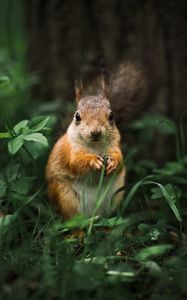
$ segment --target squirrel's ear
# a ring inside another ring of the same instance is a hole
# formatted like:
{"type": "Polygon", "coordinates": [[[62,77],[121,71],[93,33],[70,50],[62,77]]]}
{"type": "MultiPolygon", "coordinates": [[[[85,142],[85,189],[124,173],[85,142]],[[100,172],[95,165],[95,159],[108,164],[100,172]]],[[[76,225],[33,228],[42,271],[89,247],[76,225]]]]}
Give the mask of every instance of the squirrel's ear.
{"type": "Polygon", "coordinates": [[[83,87],[82,80],[75,80],[75,92],[76,102],[80,102],[78,101],[82,98],[83,94],[83,87]]]}
{"type": "Polygon", "coordinates": [[[108,80],[106,80],[106,79],[103,75],[102,77],[101,84],[102,92],[102,96],[103,96],[109,99],[110,95],[110,89],[108,80]]]}
{"type": "Polygon", "coordinates": [[[106,66],[102,57],[101,57],[100,61],[101,75],[101,82],[102,96],[103,96],[109,99],[110,93],[109,74],[107,70],[106,66]]]}

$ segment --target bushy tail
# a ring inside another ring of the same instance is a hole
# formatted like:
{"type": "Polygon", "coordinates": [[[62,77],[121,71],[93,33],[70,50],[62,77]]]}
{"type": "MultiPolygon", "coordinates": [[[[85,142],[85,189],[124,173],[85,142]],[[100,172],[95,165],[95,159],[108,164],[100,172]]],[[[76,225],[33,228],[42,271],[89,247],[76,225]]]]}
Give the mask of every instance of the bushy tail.
{"type": "Polygon", "coordinates": [[[111,104],[116,117],[116,121],[118,125],[122,125],[128,122],[141,113],[147,102],[148,98],[148,86],[147,81],[143,72],[143,69],[139,66],[130,62],[120,64],[112,73],[111,76],[111,104]]]}

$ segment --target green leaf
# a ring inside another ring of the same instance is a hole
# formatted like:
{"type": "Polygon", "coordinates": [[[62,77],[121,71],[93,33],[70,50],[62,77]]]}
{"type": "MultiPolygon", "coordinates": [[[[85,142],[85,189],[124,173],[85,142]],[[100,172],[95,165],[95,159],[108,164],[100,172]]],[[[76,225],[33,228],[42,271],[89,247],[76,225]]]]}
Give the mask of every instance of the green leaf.
{"type": "Polygon", "coordinates": [[[128,219],[127,219],[120,217],[115,217],[111,218],[107,218],[109,219],[103,218],[94,226],[98,227],[102,227],[104,226],[112,228],[113,227],[121,225],[128,222],[128,219]]]}
{"type": "Polygon", "coordinates": [[[12,181],[16,180],[19,175],[20,165],[18,164],[13,164],[12,166],[11,162],[6,168],[5,171],[5,175],[8,180],[8,182],[12,182],[12,181]]]}
{"type": "Polygon", "coordinates": [[[24,140],[28,141],[32,141],[40,143],[45,146],[48,146],[48,142],[46,138],[43,134],[39,133],[30,133],[32,134],[28,134],[24,136],[24,140]]]}
{"type": "Polygon", "coordinates": [[[134,196],[140,187],[144,184],[145,184],[146,180],[147,180],[151,179],[149,180],[155,179],[155,176],[153,175],[149,175],[145,177],[140,180],[135,184],[134,185],[126,196],[126,198],[123,204],[122,209],[122,213],[126,210],[130,202],[131,201],[132,201],[134,196]]]}
{"type": "Polygon", "coordinates": [[[154,227],[150,228],[150,233],[149,231],[150,239],[151,240],[158,240],[159,236],[160,236],[160,232],[159,229],[153,226],[154,227]]]}
{"type": "Polygon", "coordinates": [[[163,195],[170,207],[174,213],[177,219],[178,219],[180,223],[182,220],[179,210],[176,205],[177,197],[173,188],[171,184],[166,184],[168,185],[164,186],[161,184],[156,182],[150,181],[148,182],[144,183],[147,184],[155,184],[159,187],[162,192],[163,195]]]}
{"type": "Polygon", "coordinates": [[[29,125],[30,125],[31,132],[32,131],[39,131],[43,129],[44,129],[44,128],[48,122],[49,121],[49,117],[43,117],[39,116],[41,117],[36,117],[31,120],[29,125]]]}
{"type": "Polygon", "coordinates": [[[169,162],[167,163],[166,163],[165,167],[160,169],[155,168],[155,172],[158,173],[165,175],[170,175],[179,174],[185,170],[185,165],[181,162],[169,162]]]}
{"type": "Polygon", "coordinates": [[[162,273],[162,271],[160,267],[156,262],[152,261],[147,261],[145,265],[148,270],[149,270],[150,274],[156,277],[160,277],[162,273]]]}
{"type": "Polygon", "coordinates": [[[70,229],[75,228],[83,228],[87,226],[88,226],[89,222],[90,222],[89,219],[84,216],[80,214],[78,215],[77,215],[72,218],[64,223],[64,228],[70,229]]]}
{"type": "Polygon", "coordinates": [[[152,195],[151,194],[151,199],[159,199],[163,198],[163,194],[159,187],[155,187],[151,189],[152,195]]]}
{"type": "Polygon", "coordinates": [[[7,186],[5,181],[1,175],[0,178],[0,197],[4,196],[6,192],[7,186]]]}
{"type": "Polygon", "coordinates": [[[177,195],[172,192],[172,195],[170,185],[163,186],[163,185],[155,181],[146,181],[150,179],[155,179],[155,176],[151,175],[145,177],[136,183],[127,195],[122,208],[122,213],[126,209],[130,202],[133,198],[138,189],[142,186],[149,185],[155,185],[159,187],[163,195],[170,207],[174,213],[179,222],[183,221],[182,220],[179,210],[176,205],[175,203],[177,199],[177,195]]]}
{"type": "Polygon", "coordinates": [[[15,192],[19,194],[26,195],[28,192],[33,183],[33,182],[35,179],[35,177],[22,177],[16,180],[17,181],[12,182],[11,187],[11,191],[15,192]]]}
{"type": "Polygon", "coordinates": [[[120,281],[124,282],[128,282],[134,280],[137,274],[137,273],[130,265],[125,263],[125,264],[118,265],[110,267],[110,268],[106,273],[109,277],[109,282],[112,283],[118,283],[120,281]]]}
{"type": "Polygon", "coordinates": [[[168,119],[162,119],[164,118],[160,115],[145,115],[139,120],[134,122],[131,126],[132,129],[139,130],[143,130],[149,132],[151,129],[152,133],[154,129],[156,129],[166,134],[175,134],[176,128],[175,124],[170,120],[168,119]]]}
{"type": "Polygon", "coordinates": [[[13,220],[14,222],[17,217],[17,213],[15,213],[11,215],[6,215],[0,218],[0,229],[3,229],[1,228],[6,227],[10,225],[11,223],[12,225],[13,220]]]}
{"type": "Polygon", "coordinates": [[[158,227],[154,225],[150,225],[143,223],[142,223],[138,225],[139,232],[140,231],[143,235],[144,236],[139,239],[143,241],[152,240],[157,240],[159,238],[160,234],[160,232],[158,228],[156,228],[158,227]]]}
{"type": "Polygon", "coordinates": [[[43,156],[44,155],[45,155],[46,146],[45,148],[41,143],[33,142],[32,143],[29,141],[25,141],[25,144],[24,144],[27,149],[28,149],[32,156],[34,160],[38,159],[38,158],[43,156]]]}
{"type": "Polygon", "coordinates": [[[147,234],[148,233],[150,229],[150,225],[143,223],[139,224],[138,227],[139,231],[145,234],[147,234]]]}
{"type": "Polygon", "coordinates": [[[0,139],[2,139],[11,138],[11,134],[8,132],[1,132],[0,135],[0,139]]]}
{"type": "Polygon", "coordinates": [[[13,129],[16,134],[19,134],[22,130],[22,129],[26,127],[29,121],[27,120],[23,120],[21,121],[15,125],[13,129]]]}
{"type": "Polygon", "coordinates": [[[8,76],[0,76],[0,88],[4,88],[8,86],[10,84],[10,80],[8,76]]]}
{"type": "Polygon", "coordinates": [[[158,120],[158,127],[160,130],[162,132],[166,134],[175,134],[176,132],[176,126],[174,122],[169,119],[160,119],[162,120],[158,120]]]}
{"type": "Polygon", "coordinates": [[[169,244],[165,244],[161,245],[151,246],[141,250],[137,253],[136,258],[141,261],[144,261],[148,259],[153,256],[157,256],[162,255],[168,251],[173,248],[173,246],[169,244]]]}
{"type": "Polygon", "coordinates": [[[11,154],[13,155],[18,152],[18,151],[22,146],[24,142],[24,137],[22,134],[20,135],[15,138],[11,139],[8,143],[8,149],[10,153],[11,154]]]}

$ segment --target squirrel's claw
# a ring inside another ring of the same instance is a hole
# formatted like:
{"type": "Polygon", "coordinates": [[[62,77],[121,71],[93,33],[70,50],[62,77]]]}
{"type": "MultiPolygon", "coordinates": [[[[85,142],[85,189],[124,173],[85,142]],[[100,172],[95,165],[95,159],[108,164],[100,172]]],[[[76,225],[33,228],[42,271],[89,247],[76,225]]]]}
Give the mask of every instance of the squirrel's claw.
{"type": "Polygon", "coordinates": [[[101,156],[97,156],[91,160],[90,163],[91,168],[95,170],[100,170],[102,169],[104,165],[104,161],[102,157],[101,156]]]}
{"type": "Polygon", "coordinates": [[[108,156],[107,161],[106,174],[107,176],[111,174],[118,166],[118,161],[112,157],[110,156],[108,156]]]}

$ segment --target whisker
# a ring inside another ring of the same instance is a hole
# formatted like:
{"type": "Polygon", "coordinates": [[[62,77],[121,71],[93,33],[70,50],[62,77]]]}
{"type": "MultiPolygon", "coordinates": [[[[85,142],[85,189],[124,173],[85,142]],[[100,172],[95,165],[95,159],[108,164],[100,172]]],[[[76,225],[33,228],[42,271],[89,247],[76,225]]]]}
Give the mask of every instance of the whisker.
{"type": "Polygon", "coordinates": [[[119,135],[119,132],[118,131],[108,130],[107,128],[106,132],[119,135]]]}

